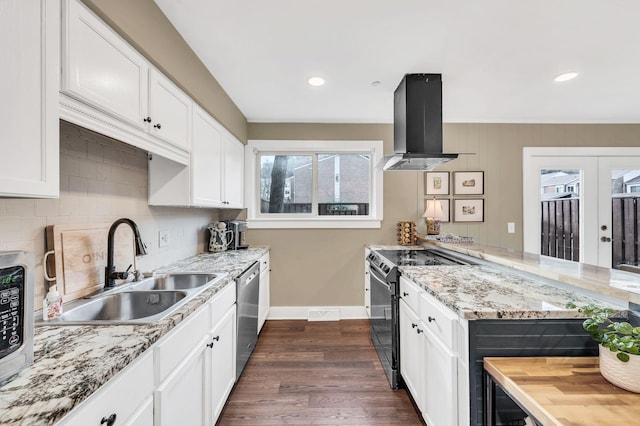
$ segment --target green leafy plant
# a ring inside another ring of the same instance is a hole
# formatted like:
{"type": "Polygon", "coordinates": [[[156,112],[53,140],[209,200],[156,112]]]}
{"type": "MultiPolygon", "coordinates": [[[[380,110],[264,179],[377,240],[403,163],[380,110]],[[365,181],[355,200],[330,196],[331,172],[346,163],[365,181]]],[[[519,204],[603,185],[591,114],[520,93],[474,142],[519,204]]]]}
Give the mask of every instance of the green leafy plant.
{"type": "Polygon", "coordinates": [[[620,361],[629,362],[630,355],[640,355],[640,327],[634,327],[626,321],[614,321],[609,318],[615,311],[609,308],[605,308],[592,304],[580,307],[577,307],[572,301],[565,306],[569,309],[573,309],[578,308],[578,312],[591,316],[583,322],[583,328],[590,333],[594,340],[613,352],[617,352],[616,356],[620,361]]]}

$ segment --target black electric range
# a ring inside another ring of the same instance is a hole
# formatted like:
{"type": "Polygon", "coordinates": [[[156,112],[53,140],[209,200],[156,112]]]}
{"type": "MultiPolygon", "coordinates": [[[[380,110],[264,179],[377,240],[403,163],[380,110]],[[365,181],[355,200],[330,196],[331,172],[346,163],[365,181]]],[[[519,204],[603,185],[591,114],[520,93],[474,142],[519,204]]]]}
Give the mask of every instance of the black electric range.
{"type": "Polygon", "coordinates": [[[465,265],[473,263],[467,260],[437,249],[426,249],[424,250],[372,250],[367,259],[369,266],[371,309],[370,323],[371,327],[371,338],[389,381],[391,388],[396,389],[404,386],[400,373],[399,322],[399,266],[465,265]]]}

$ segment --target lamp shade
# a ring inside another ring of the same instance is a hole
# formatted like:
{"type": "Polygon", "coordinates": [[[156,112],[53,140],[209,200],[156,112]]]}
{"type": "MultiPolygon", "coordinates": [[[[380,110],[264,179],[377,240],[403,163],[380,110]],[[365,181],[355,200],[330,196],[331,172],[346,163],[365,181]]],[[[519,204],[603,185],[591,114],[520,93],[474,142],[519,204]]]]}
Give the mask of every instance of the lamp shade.
{"type": "Polygon", "coordinates": [[[442,220],[446,219],[445,215],[444,215],[442,203],[438,200],[434,198],[435,199],[427,200],[426,207],[422,217],[427,218],[432,218],[442,220]]]}

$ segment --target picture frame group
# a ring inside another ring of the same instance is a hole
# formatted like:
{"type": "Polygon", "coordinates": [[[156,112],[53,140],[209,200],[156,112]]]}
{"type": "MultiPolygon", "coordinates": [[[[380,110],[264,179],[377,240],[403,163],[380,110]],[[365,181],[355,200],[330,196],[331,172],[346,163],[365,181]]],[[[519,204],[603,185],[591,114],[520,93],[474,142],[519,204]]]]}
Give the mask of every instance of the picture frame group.
{"type": "Polygon", "coordinates": [[[447,219],[441,222],[450,222],[453,215],[453,222],[484,222],[484,199],[477,197],[484,195],[484,171],[452,171],[454,172],[426,171],[424,178],[424,183],[425,205],[426,207],[426,199],[436,199],[441,202],[447,219]],[[440,197],[451,195],[455,197],[452,201],[447,198],[440,197]]]}

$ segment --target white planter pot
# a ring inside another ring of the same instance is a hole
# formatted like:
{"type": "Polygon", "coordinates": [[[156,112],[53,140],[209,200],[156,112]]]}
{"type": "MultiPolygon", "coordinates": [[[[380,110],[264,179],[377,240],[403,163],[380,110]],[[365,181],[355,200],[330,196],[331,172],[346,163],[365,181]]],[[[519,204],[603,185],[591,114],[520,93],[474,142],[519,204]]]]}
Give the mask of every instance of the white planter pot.
{"type": "Polygon", "coordinates": [[[600,371],[603,377],[611,383],[623,389],[640,394],[640,356],[636,355],[630,355],[630,360],[627,362],[620,361],[616,356],[617,352],[613,352],[606,348],[600,345],[599,352],[600,371]]]}

